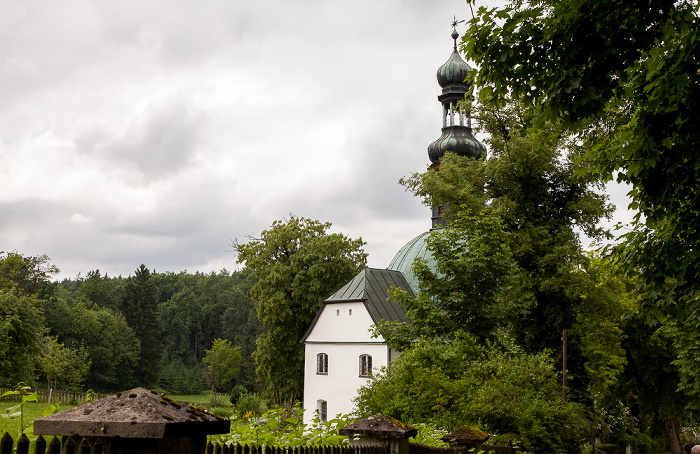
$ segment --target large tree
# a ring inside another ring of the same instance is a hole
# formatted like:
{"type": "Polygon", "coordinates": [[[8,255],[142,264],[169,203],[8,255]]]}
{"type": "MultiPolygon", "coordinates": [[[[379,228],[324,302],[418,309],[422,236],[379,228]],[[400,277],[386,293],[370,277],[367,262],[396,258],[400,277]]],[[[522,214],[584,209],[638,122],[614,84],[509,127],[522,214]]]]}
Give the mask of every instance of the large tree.
{"type": "Polygon", "coordinates": [[[50,263],[50,259],[47,255],[33,256],[25,256],[17,252],[4,252],[0,251],[0,288],[10,289],[15,285],[20,293],[30,296],[35,295],[40,298],[45,298],[52,295],[54,290],[55,285],[51,282],[51,277],[59,272],[59,268],[50,263]]]}
{"type": "Polygon", "coordinates": [[[499,105],[507,95],[539,108],[543,115],[561,118],[573,128],[587,127],[587,137],[596,139],[598,143],[584,158],[588,165],[584,170],[607,182],[617,175],[617,180],[631,185],[631,207],[639,211],[631,230],[623,236],[616,254],[620,265],[630,272],[640,272],[637,282],[643,296],[642,311],[649,319],[656,320],[666,315],[698,318],[700,287],[700,233],[697,228],[700,218],[700,141],[696,119],[700,101],[700,24],[697,1],[649,0],[545,0],[533,2],[517,1],[497,9],[479,8],[463,41],[466,54],[480,66],[476,78],[482,102],[499,105]]]}
{"type": "Polygon", "coordinates": [[[13,386],[20,382],[30,383],[34,381],[43,340],[43,335],[45,331],[42,312],[39,301],[22,293],[16,288],[9,290],[0,288],[0,386],[13,386]]]}
{"type": "MultiPolygon", "coordinates": [[[[575,178],[575,157],[582,152],[575,136],[568,134],[559,122],[545,120],[533,108],[523,108],[517,103],[513,102],[504,108],[476,110],[482,131],[488,133],[489,159],[473,160],[447,153],[438,171],[429,170],[406,179],[403,183],[429,205],[449,204],[448,217],[454,217],[456,211],[480,207],[501,218],[504,232],[508,234],[509,253],[517,265],[521,287],[520,303],[529,302],[528,310],[521,310],[513,325],[514,331],[521,344],[533,352],[546,348],[559,349],[561,332],[575,325],[577,310],[591,282],[582,271],[589,259],[582,249],[580,235],[585,234],[595,239],[603,238],[606,232],[599,227],[599,221],[610,214],[612,209],[592,182],[575,178]]],[[[572,339],[572,352],[578,348],[576,339],[572,339]]],[[[469,258],[468,247],[465,247],[465,259],[469,258]]],[[[426,295],[427,300],[438,295],[426,295]]],[[[584,378],[584,370],[577,376],[584,378]]]]}
{"type": "Polygon", "coordinates": [[[120,302],[119,308],[125,318],[128,325],[140,341],[141,353],[136,372],[136,379],[143,385],[151,385],[155,383],[160,365],[161,348],[159,338],[157,296],[156,287],[150,280],[150,272],[143,263],[137,270],[127,285],[125,293],[120,302]]]}
{"type": "Polygon", "coordinates": [[[292,216],[287,220],[273,222],[271,228],[262,232],[259,238],[251,238],[246,244],[234,243],[239,263],[245,263],[246,268],[254,272],[258,280],[250,292],[257,301],[257,312],[264,329],[258,338],[255,356],[259,374],[266,379],[270,390],[283,395],[297,397],[303,393],[303,378],[304,350],[301,339],[321,305],[322,301],[350,279],[366,265],[366,255],[362,248],[364,242],[360,239],[351,239],[339,233],[329,233],[330,223],[292,216]]]}

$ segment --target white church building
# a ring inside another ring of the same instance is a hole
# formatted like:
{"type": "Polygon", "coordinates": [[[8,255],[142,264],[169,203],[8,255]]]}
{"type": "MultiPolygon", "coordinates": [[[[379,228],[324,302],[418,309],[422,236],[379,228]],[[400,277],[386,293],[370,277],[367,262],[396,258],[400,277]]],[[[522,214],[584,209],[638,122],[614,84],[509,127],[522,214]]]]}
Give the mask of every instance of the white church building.
{"type": "MultiPolygon", "coordinates": [[[[386,269],[366,268],[331,296],[325,300],[302,340],[305,345],[304,388],[304,421],[310,423],[317,411],[322,420],[355,411],[353,400],[359,388],[365,385],[372,374],[389,365],[399,356],[396,351],[388,347],[382,337],[373,337],[372,329],[380,320],[409,322],[404,309],[397,303],[390,300],[390,288],[395,287],[414,293],[418,290],[411,268],[416,258],[422,258],[435,270],[435,263],[424,242],[429,232],[424,232],[403,246],[386,269]]],[[[437,71],[437,80],[443,91],[437,98],[442,105],[442,132],[440,137],[428,146],[430,169],[438,171],[442,157],[446,151],[477,159],[485,156],[486,147],[473,137],[469,115],[461,110],[458,105],[471,91],[471,84],[464,81],[471,69],[457,51],[457,32],[453,31],[453,51],[449,58],[437,71]]],[[[442,215],[446,206],[435,206],[432,213],[432,228],[441,228],[447,224],[442,215]]]]}
{"type": "Polygon", "coordinates": [[[389,288],[396,287],[414,293],[401,272],[383,269],[366,268],[324,302],[303,339],[305,346],[304,391],[305,423],[309,422],[318,410],[321,421],[339,414],[351,413],[354,409],[353,400],[358,388],[365,385],[371,374],[388,365],[397,355],[396,351],[388,347],[381,336],[372,337],[372,327],[382,320],[408,322],[404,309],[398,303],[387,300],[389,288]]]}

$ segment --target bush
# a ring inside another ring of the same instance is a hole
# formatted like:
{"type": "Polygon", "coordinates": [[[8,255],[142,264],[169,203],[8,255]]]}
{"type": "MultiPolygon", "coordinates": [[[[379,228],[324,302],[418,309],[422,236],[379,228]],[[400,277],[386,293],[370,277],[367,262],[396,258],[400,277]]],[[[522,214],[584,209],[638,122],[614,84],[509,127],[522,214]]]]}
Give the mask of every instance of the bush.
{"type": "Polygon", "coordinates": [[[266,399],[258,393],[245,393],[240,395],[238,405],[238,413],[241,418],[245,415],[252,415],[257,416],[261,415],[266,404],[266,399]]]}
{"type": "Polygon", "coordinates": [[[584,415],[584,408],[576,403],[562,401],[560,380],[550,357],[545,354],[527,354],[511,344],[486,347],[477,345],[473,339],[466,335],[448,344],[433,342],[422,342],[405,351],[385,374],[376,374],[365,387],[361,388],[356,403],[362,418],[378,412],[412,424],[423,423],[450,430],[463,424],[470,424],[492,434],[512,432],[522,439],[526,449],[531,452],[548,453],[575,452],[585,440],[592,424],[584,415]]]}
{"type": "Polygon", "coordinates": [[[233,388],[230,394],[230,402],[235,405],[238,405],[239,400],[241,395],[242,395],[248,392],[246,388],[242,385],[238,384],[233,387],[233,388]]]}

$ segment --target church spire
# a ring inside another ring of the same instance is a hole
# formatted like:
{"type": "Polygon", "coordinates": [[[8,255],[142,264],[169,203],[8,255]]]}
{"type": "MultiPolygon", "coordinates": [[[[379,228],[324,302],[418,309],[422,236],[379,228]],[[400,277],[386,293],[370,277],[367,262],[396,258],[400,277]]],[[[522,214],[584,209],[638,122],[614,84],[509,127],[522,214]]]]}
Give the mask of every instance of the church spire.
{"type": "MultiPolygon", "coordinates": [[[[458,103],[470,97],[472,88],[472,82],[465,82],[472,69],[461,57],[457,49],[457,40],[459,36],[455,26],[459,23],[455,18],[452,24],[453,51],[449,58],[437,71],[437,80],[442,89],[442,94],[437,97],[443,106],[442,121],[442,133],[440,137],[428,146],[428,153],[431,164],[430,169],[439,170],[440,162],[444,154],[449,151],[458,155],[478,159],[484,157],[487,148],[472,135],[471,120],[469,113],[459,108],[458,103]]],[[[448,206],[440,205],[432,208],[432,228],[439,228],[447,225],[447,221],[443,215],[448,206]]]]}
{"type": "Polygon", "coordinates": [[[428,154],[432,163],[431,168],[438,168],[441,159],[445,152],[450,151],[462,156],[472,157],[478,160],[486,151],[485,146],[473,137],[469,113],[459,109],[458,102],[463,101],[466,95],[471,95],[472,83],[464,81],[472,69],[461,57],[457,49],[457,39],[459,35],[456,30],[457,20],[452,22],[453,51],[449,58],[437,71],[437,80],[442,89],[442,94],[437,97],[443,106],[442,121],[442,135],[435,141],[428,146],[428,154]]]}

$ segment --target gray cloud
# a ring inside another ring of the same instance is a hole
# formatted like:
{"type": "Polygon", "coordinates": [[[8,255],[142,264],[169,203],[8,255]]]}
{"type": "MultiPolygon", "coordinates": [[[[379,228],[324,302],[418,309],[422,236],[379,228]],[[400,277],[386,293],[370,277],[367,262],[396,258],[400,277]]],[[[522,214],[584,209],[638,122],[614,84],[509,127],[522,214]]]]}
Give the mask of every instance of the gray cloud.
{"type": "Polygon", "coordinates": [[[17,250],[26,254],[49,254],[65,278],[97,268],[111,275],[128,275],[142,263],[159,271],[206,271],[236,267],[229,240],[257,234],[288,213],[333,222],[333,230],[366,240],[370,266],[386,266],[399,247],[429,226],[429,211],[396,183],[400,177],[424,170],[428,162],[426,148],[440,133],[440,110],[435,72],[451,52],[450,23],[454,14],[465,19],[469,12],[462,0],[427,2],[422,0],[330,2],[324,0],[248,2],[178,0],[77,2],[55,4],[31,0],[5,4],[0,19],[0,192],[0,250],[17,250]]]}

